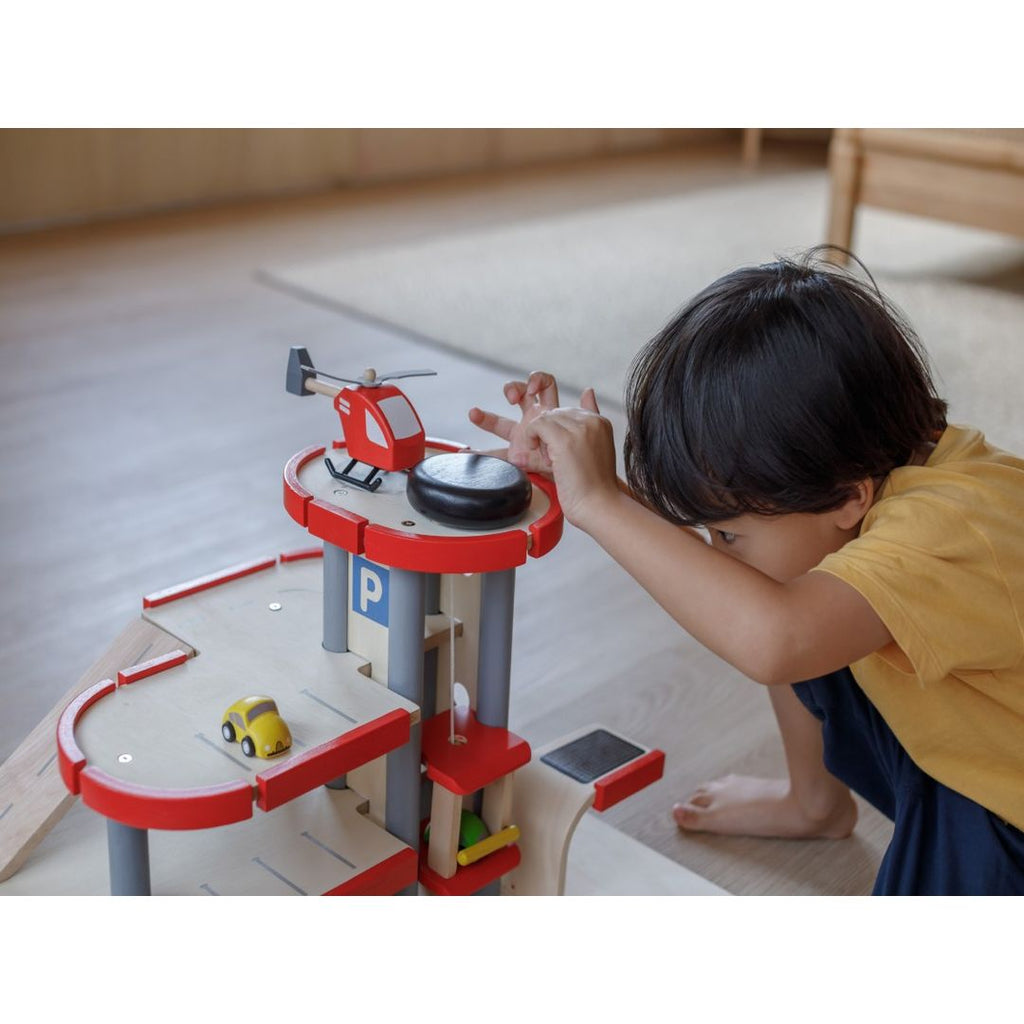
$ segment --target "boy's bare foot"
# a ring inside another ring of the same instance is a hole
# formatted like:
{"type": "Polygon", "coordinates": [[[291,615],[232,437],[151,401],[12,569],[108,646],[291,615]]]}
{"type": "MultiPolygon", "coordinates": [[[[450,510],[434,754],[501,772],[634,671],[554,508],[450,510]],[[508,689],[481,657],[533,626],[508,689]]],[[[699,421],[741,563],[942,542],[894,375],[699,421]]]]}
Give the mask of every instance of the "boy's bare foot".
{"type": "Polygon", "coordinates": [[[851,834],[857,819],[857,807],[847,788],[834,779],[815,796],[812,807],[802,806],[793,794],[788,780],[776,780],[734,775],[729,775],[698,788],[688,799],[673,808],[673,815],[680,828],[691,831],[702,831],[722,834],[790,838],[845,838],[851,834]]]}

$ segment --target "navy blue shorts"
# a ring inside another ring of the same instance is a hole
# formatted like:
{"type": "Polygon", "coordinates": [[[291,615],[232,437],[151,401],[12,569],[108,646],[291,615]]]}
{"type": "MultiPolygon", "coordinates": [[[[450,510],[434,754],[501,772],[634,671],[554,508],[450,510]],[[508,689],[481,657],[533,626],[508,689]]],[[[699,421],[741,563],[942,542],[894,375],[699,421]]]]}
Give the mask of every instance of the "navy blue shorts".
{"type": "Polygon", "coordinates": [[[914,763],[854,679],[848,668],[826,676],[793,685],[794,692],[811,713],[822,722],[826,769],[894,822],[894,833],[875,882],[874,895],[1024,895],[1024,833],[975,802],[931,778],[914,763]]]}

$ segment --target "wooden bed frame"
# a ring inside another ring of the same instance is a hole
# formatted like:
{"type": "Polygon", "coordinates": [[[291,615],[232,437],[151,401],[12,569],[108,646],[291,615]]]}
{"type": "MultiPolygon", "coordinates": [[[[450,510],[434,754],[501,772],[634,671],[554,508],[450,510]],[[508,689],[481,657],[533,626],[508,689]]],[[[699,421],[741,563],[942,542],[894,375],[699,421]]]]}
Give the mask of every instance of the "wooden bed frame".
{"type": "Polygon", "coordinates": [[[831,191],[827,243],[851,250],[857,207],[862,204],[960,223],[979,228],[1024,236],[1024,129],[846,129],[836,129],[830,145],[829,164],[831,191]]]}

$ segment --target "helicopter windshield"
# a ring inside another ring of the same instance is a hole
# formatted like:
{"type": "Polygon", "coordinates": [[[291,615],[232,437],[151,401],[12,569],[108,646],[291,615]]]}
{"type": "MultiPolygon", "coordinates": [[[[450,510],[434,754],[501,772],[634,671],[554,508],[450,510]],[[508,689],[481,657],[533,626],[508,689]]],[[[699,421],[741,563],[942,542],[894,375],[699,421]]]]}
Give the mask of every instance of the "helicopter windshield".
{"type": "Polygon", "coordinates": [[[401,395],[395,395],[381,400],[378,405],[392,429],[395,439],[399,440],[417,435],[422,429],[420,424],[412,407],[405,397],[401,395]]]}

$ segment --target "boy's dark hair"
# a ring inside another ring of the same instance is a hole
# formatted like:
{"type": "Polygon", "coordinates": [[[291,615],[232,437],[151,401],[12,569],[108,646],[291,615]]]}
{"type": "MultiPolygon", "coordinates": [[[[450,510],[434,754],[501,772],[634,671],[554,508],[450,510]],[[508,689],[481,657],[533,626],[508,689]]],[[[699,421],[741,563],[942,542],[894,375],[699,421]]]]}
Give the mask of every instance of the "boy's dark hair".
{"type": "Polygon", "coordinates": [[[633,360],[626,391],[628,429],[624,444],[627,479],[637,496],[668,519],[686,525],[707,524],[743,514],[815,513],[833,510],[853,496],[856,483],[867,477],[878,479],[908,462],[918,447],[934,439],[946,425],[946,404],[936,393],[923,350],[913,329],[877,289],[820,260],[821,246],[797,260],[785,259],[728,273],[697,295],[633,360]]]}

